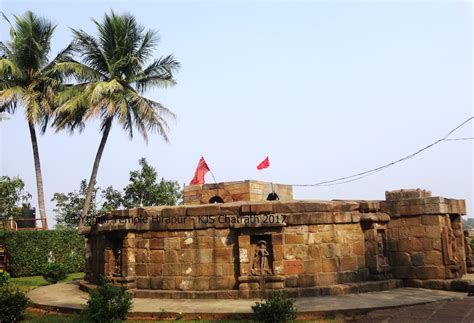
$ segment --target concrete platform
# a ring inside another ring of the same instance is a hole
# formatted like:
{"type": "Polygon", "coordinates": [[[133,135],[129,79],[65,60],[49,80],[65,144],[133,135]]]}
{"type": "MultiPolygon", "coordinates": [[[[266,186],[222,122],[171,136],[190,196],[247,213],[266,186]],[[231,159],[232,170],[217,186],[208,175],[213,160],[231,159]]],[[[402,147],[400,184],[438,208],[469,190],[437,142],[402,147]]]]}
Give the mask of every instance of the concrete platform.
{"type": "MultiPolygon", "coordinates": [[[[387,291],[352,294],[336,296],[297,298],[295,304],[299,313],[298,318],[302,319],[332,316],[339,314],[362,314],[375,310],[395,308],[441,301],[460,300],[466,298],[466,293],[412,288],[400,288],[387,291]]],[[[229,319],[248,318],[252,313],[251,307],[258,299],[227,300],[201,299],[153,299],[133,298],[133,308],[128,317],[137,318],[158,318],[163,319],[176,317],[177,313],[182,313],[185,319],[229,319]]],[[[88,294],[80,290],[77,282],[70,282],[40,287],[27,293],[33,304],[32,306],[40,309],[68,313],[78,312],[88,300],[88,294]]]]}

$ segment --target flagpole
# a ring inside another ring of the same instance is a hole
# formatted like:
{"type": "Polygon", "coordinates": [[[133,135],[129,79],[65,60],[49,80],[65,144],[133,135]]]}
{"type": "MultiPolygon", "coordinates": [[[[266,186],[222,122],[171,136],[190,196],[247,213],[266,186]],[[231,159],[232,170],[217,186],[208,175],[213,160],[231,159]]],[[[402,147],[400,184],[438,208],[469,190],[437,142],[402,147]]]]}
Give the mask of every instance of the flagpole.
{"type": "Polygon", "coordinates": [[[217,182],[213,173],[209,168],[209,171],[213,178],[214,182],[214,183],[218,183],[217,182]]]}
{"type": "MultiPolygon", "coordinates": [[[[272,193],[276,192],[274,191],[273,182],[273,174],[272,170],[269,170],[269,178],[270,180],[272,193]]],[[[269,155],[267,151],[267,156],[269,159],[269,155]]],[[[271,163],[269,168],[273,168],[271,166],[271,163]]]]}

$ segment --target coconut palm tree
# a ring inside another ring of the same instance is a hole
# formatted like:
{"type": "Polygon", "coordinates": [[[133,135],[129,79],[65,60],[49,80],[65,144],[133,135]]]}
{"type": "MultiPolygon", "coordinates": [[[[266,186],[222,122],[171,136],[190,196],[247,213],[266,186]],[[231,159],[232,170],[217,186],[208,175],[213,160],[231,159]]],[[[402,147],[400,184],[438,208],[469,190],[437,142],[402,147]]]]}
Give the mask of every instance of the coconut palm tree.
{"type": "Polygon", "coordinates": [[[73,29],[74,41],[74,49],[81,58],[81,62],[73,61],[58,63],[57,69],[76,77],[79,83],[61,93],[61,105],[54,123],[58,130],[63,129],[73,130],[83,126],[82,122],[92,119],[100,119],[102,137],[94,161],[79,225],[81,228],[89,208],[103,151],[114,121],[121,125],[124,130],[128,132],[130,139],[134,134],[135,127],[147,142],[148,132],[158,132],[167,142],[169,129],[166,117],[174,118],[174,114],[159,103],[143,96],[144,92],[154,87],[167,87],[175,84],[173,74],[179,67],[179,63],[170,55],[153,60],[147,65],[159,40],[155,31],[147,31],[138,24],[135,18],[129,14],[118,15],[112,10],[110,14],[106,14],[102,22],[93,20],[97,28],[97,36],[91,35],[82,30],[73,29]]]}
{"type": "Polygon", "coordinates": [[[40,125],[41,132],[45,131],[50,116],[54,107],[52,103],[55,92],[62,86],[61,76],[52,69],[55,63],[69,56],[70,48],[65,49],[52,61],[48,60],[51,40],[55,27],[49,20],[36,15],[28,10],[23,16],[15,16],[15,25],[11,24],[7,17],[3,16],[10,25],[10,41],[5,43],[0,42],[0,113],[14,113],[18,105],[22,106],[25,111],[25,117],[28,124],[32,146],[37,187],[39,209],[43,229],[47,229],[47,220],[45,208],[43,184],[38,144],[35,125],[40,125]]]}

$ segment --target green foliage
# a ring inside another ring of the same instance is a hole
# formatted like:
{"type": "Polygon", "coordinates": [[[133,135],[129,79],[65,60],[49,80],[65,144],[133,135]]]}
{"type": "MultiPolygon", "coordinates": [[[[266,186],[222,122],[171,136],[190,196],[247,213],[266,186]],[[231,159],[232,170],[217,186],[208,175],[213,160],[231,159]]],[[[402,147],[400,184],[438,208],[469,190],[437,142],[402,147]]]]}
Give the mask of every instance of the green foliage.
{"type": "Polygon", "coordinates": [[[63,264],[59,263],[49,263],[45,265],[44,265],[42,270],[42,274],[43,278],[51,284],[53,284],[57,283],[57,282],[65,279],[67,275],[66,267],[63,264]]]}
{"type": "Polygon", "coordinates": [[[25,184],[20,178],[16,177],[11,178],[7,176],[0,176],[0,220],[3,219],[13,217],[11,218],[16,218],[21,215],[21,211],[22,207],[29,207],[29,203],[28,203],[31,198],[31,194],[24,191],[25,184]]]}
{"type": "Polygon", "coordinates": [[[296,319],[296,310],[294,306],[294,300],[290,299],[281,291],[276,291],[278,292],[273,292],[266,298],[264,302],[257,302],[252,308],[256,320],[266,322],[273,323],[284,322],[296,319]]]}
{"type": "MultiPolygon", "coordinates": [[[[81,182],[78,190],[73,191],[66,194],[62,193],[55,193],[51,201],[56,203],[56,208],[53,210],[57,224],[56,228],[60,229],[67,228],[77,228],[82,209],[84,204],[87,187],[87,182],[84,178],[81,182]]],[[[94,188],[92,195],[92,201],[91,206],[88,211],[88,217],[86,218],[86,222],[91,222],[97,213],[96,197],[97,193],[100,188],[94,188]]]]}
{"type": "Polygon", "coordinates": [[[119,322],[126,319],[128,313],[132,306],[132,296],[127,292],[127,288],[123,286],[119,287],[114,286],[111,282],[104,281],[102,284],[98,285],[96,289],[89,292],[90,296],[86,306],[81,313],[81,317],[83,321],[100,323],[111,322],[119,322]]]}
{"type": "Polygon", "coordinates": [[[68,273],[83,271],[84,265],[84,237],[79,235],[76,230],[51,230],[47,231],[6,231],[0,232],[0,244],[5,245],[9,259],[9,263],[8,270],[12,277],[40,275],[45,264],[51,262],[56,262],[64,265],[68,273]]]}
{"type": "Polygon", "coordinates": [[[474,256],[474,237],[471,237],[471,243],[472,253],[474,256]]]}
{"type": "Polygon", "coordinates": [[[13,287],[8,284],[6,284],[0,288],[0,322],[15,322],[20,320],[24,311],[28,305],[29,300],[25,294],[16,288],[13,287]]]}
{"type": "Polygon", "coordinates": [[[157,180],[158,174],[155,168],[149,165],[145,158],[141,158],[139,162],[141,170],[130,172],[130,183],[124,189],[124,206],[127,208],[143,206],[168,205],[176,205],[182,196],[181,188],[178,182],[174,181],[167,181],[162,178],[158,184],[157,180]]]}
{"type": "MultiPolygon", "coordinates": [[[[92,198],[91,206],[88,211],[88,216],[84,222],[90,224],[96,216],[108,211],[118,209],[122,207],[129,208],[142,206],[169,205],[176,205],[182,197],[182,191],[180,185],[175,181],[169,181],[162,178],[158,183],[158,174],[155,168],[149,165],[145,158],[140,158],[139,163],[142,169],[130,172],[130,183],[123,189],[124,194],[110,186],[103,190],[99,187],[95,187],[92,198]],[[96,202],[100,194],[101,205],[96,202]]],[[[55,193],[52,201],[56,203],[56,207],[54,211],[57,224],[56,229],[69,228],[77,228],[79,223],[79,218],[84,204],[87,187],[87,181],[82,179],[79,189],[66,194],[62,193],[55,193]]]]}
{"type": "Polygon", "coordinates": [[[10,276],[7,272],[3,271],[4,272],[0,272],[0,288],[7,284],[10,278],[10,276]]]}

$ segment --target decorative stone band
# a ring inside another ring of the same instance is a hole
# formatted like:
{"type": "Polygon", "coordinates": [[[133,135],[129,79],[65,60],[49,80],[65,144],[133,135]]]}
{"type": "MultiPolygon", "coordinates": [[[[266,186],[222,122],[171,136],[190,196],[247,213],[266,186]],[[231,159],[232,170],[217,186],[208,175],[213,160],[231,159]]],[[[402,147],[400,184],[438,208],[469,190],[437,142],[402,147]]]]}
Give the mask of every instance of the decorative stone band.
{"type": "Polygon", "coordinates": [[[429,197],[416,199],[389,201],[317,201],[305,200],[258,202],[238,202],[218,204],[148,207],[113,211],[90,227],[82,229],[81,234],[92,234],[107,231],[130,230],[144,231],[153,230],[159,231],[166,230],[186,230],[216,228],[275,227],[296,225],[315,224],[353,223],[372,221],[377,222],[389,222],[390,218],[408,215],[451,214],[461,215],[466,213],[465,208],[465,201],[440,197],[429,197]]]}

